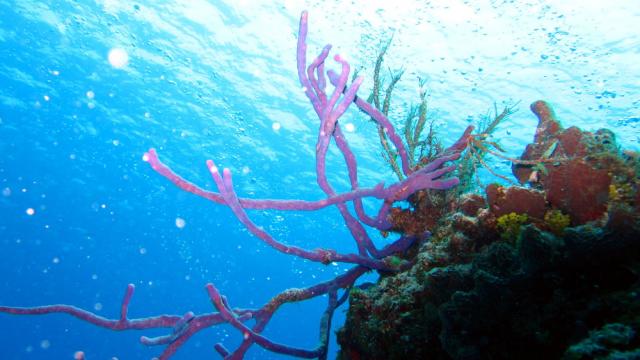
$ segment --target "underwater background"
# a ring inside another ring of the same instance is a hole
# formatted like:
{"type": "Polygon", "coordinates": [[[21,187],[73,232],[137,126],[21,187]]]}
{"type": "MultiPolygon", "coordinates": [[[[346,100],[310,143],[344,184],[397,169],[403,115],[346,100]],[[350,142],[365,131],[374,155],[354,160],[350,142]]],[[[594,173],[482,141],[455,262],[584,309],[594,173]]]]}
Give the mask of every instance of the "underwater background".
{"type": "MultiPolygon", "coordinates": [[[[382,44],[393,36],[384,66],[406,70],[394,96],[391,120],[399,127],[410,104],[418,102],[418,76],[427,80],[430,114],[445,145],[455,141],[466,126],[477,121],[495,106],[518,103],[516,112],[493,133],[509,156],[518,156],[533,137],[537,121],[527,106],[537,99],[550,100],[563,123],[591,131],[605,126],[616,133],[618,144],[627,149],[640,151],[640,8],[637,1],[397,1],[183,1],[93,1],[0,1],[0,305],[26,306],[65,303],[84,308],[106,317],[117,317],[126,284],[136,284],[129,317],[214,311],[203,286],[212,281],[235,307],[260,306],[285,288],[309,286],[343,273],[349,266],[316,264],[280,254],[248,233],[229,209],[184,192],[153,171],[141,156],[153,146],[162,160],[186,178],[209,189],[215,189],[203,161],[210,159],[234,172],[237,192],[242,197],[315,200],[325,197],[316,184],[314,152],[318,123],[297,79],[295,51],[300,11],[309,10],[309,58],[329,43],[367,78],[359,94],[368,95],[375,60],[382,44]]],[[[162,350],[139,344],[139,336],[159,336],[165,332],[107,331],[65,315],[19,317],[0,314],[0,359],[73,359],[75,351],[84,351],[88,359],[150,359],[162,350]]],[[[310,248],[327,247],[353,252],[354,243],[335,208],[312,212],[250,211],[252,218],[281,241],[310,248]]],[[[317,344],[319,319],[325,307],[324,297],[281,307],[264,333],[278,342],[310,348],[317,344]]],[[[360,183],[366,187],[395,177],[381,155],[375,126],[353,108],[339,121],[349,124],[347,138],[358,159],[360,183]]],[[[216,358],[213,344],[220,341],[231,348],[242,339],[236,330],[224,324],[200,332],[177,352],[174,359],[216,358]]],[[[328,177],[340,192],[350,187],[340,154],[333,148],[328,157],[328,177]]],[[[253,346],[247,359],[285,358],[253,346]]],[[[510,163],[498,161],[491,163],[499,173],[509,175],[510,163]]],[[[333,331],[343,323],[345,305],[336,311],[333,331]]],[[[480,172],[485,183],[501,180],[480,172]]],[[[329,359],[338,349],[332,337],[329,359]]]]}

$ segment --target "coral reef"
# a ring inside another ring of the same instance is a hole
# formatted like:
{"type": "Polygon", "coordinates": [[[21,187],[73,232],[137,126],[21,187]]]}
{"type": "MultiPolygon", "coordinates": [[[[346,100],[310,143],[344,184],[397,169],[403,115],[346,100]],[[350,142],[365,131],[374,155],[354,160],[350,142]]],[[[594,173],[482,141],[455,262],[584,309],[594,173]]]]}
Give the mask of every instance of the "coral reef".
{"type": "Polygon", "coordinates": [[[422,191],[410,197],[411,209],[391,209],[393,230],[404,232],[432,230],[434,236],[413,253],[413,266],[404,272],[383,275],[377,284],[351,294],[346,324],[338,333],[342,359],[529,359],[552,358],[579,359],[638,359],[640,352],[640,218],[638,158],[618,149],[613,133],[605,129],[591,133],[572,127],[564,130],[548,103],[539,100],[531,106],[539,121],[534,141],[512,167],[516,179],[530,187],[488,185],[483,195],[469,194],[448,203],[436,204],[422,191]]]}
{"type": "Polygon", "coordinates": [[[582,130],[576,127],[563,128],[548,103],[538,100],[530,106],[538,118],[539,122],[533,144],[528,145],[520,158],[524,160],[539,159],[541,158],[558,161],[536,166],[513,164],[513,173],[522,184],[528,183],[535,188],[543,190],[550,205],[571,216],[571,222],[573,226],[596,220],[603,220],[607,212],[610,197],[618,203],[634,204],[638,208],[637,196],[638,192],[638,159],[621,154],[616,143],[615,136],[609,129],[600,129],[593,133],[582,130]]]}

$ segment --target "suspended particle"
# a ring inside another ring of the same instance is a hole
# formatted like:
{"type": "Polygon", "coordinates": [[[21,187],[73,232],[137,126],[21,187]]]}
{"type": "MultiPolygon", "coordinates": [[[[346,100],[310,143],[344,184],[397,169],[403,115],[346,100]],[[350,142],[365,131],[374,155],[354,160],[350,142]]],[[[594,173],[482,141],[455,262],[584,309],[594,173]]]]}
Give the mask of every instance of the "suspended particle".
{"type": "Polygon", "coordinates": [[[129,63],[129,58],[128,54],[124,49],[120,48],[112,48],[108,54],[108,60],[111,65],[115,68],[120,69],[125,67],[129,63]]]}

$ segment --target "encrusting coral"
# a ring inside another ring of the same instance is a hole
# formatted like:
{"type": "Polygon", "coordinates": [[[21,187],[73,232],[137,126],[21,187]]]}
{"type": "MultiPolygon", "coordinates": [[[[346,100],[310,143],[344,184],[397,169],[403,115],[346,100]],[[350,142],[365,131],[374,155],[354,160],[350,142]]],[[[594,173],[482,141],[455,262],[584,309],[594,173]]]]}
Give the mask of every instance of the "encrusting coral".
{"type": "Polygon", "coordinates": [[[528,218],[527,214],[518,214],[512,211],[511,213],[503,215],[497,218],[496,227],[500,232],[500,235],[503,240],[511,241],[516,240],[520,233],[521,226],[527,222],[528,218]]]}

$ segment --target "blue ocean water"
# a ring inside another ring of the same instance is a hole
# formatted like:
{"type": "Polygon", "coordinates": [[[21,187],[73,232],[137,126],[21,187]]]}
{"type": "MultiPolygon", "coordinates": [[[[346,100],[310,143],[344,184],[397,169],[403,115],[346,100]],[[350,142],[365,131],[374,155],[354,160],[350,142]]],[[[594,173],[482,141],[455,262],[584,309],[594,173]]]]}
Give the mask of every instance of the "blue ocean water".
{"type": "MultiPolygon", "coordinates": [[[[232,170],[240,197],[318,199],[324,196],[316,184],[314,151],[318,121],[300,87],[296,73],[295,50],[300,11],[309,10],[309,59],[328,41],[368,78],[359,93],[369,94],[372,67],[382,42],[394,35],[385,63],[391,69],[405,69],[392,109],[392,121],[400,127],[407,106],[418,101],[417,76],[428,80],[430,112],[445,143],[453,141],[470,122],[475,122],[496,104],[518,103],[518,111],[494,133],[509,155],[519,155],[534,133],[536,122],[527,105],[537,99],[550,100],[562,122],[589,130],[608,126],[626,149],[640,150],[640,29],[640,8],[635,0],[604,2],[560,1],[366,1],[98,1],[0,1],[0,305],[27,306],[67,302],[106,317],[116,318],[127,283],[136,284],[129,317],[214,311],[203,286],[213,281],[234,307],[258,307],[285,288],[308,286],[344,273],[348,266],[315,264],[279,254],[248,233],[228,209],[180,190],[151,169],[141,156],[151,147],[157,148],[161,160],[188,179],[208,189],[215,189],[203,161],[210,159],[232,170]]],[[[0,314],[0,354],[2,359],[70,359],[81,349],[89,359],[150,359],[163,350],[139,344],[138,337],[163,335],[162,331],[112,332],[64,315],[22,317],[0,314]]],[[[352,252],[356,248],[335,208],[312,212],[250,211],[251,218],[281,241],[309,248],[329,247],[352,252]]],[[[279,342],[310,348],[318,343],[318,324],[326,298],[283,306],[264,333],[279,342]]],[[[393,181],[393,175],[381,157],[375,127],[353,108],[340,121],[353,129],[346,136],[358,158],[361,184],[370,186],[380,181],[393,181]]],[[[221,342],[231,349],[242,337],[230,326],[218,326],[199,333],[177,352],[175,359],[215,358],[214,343],[221,342]]],[[[350,188],[341,156],[334,147],[328,157],[330,180],[339,191],[350,188]]],[[[284,358],[253,347],[248,359],[284,358]]],[[[342,324],[344,306],[336,312],[334,330],[342,324]]],[[[494,162],[497,170],[508,174],[508,163],[494,162]]],[[[330,358],[338,349],[333,338],[330,358]]]]}

